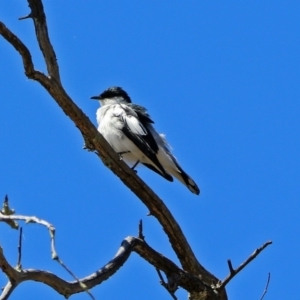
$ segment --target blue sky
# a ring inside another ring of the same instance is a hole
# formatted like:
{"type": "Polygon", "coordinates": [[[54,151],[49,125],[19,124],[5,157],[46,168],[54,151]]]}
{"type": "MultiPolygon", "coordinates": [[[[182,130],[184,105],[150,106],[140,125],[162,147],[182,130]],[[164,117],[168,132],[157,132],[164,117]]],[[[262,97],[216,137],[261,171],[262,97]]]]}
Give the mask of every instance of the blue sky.
{"type": "MultiPolygon", "coordinates": [[[[293,1],[175,1],[171,4],[166,1],[124,1],[78,1],[74,4],[50,2],[45,3],[49,32],[58,59],[63,84],[71,97],[94,122],[98,103],[88,99],[112,85],[122,86],[130,95],[134,102],[147,107],[158,131],[165,133],[182,167],[191,175],[201,188],[201,194],[198,198],[177,181],[171,183],[146,169],[139,169],[138,174],[165,202],[180,224],[200,262],[211,272],[221,279],[228,275],[227,258],[237,266],[257,248],[270,239],[274,242],[227,286],[229,300],[259,299],[263,292],[269,271],[272,279],[265,299],[294,299],[298,292],[296,280],[300,266],[299,254],[300,168],[299,116],[300,110],[300,57],[299,25],[300,3],[293,1]]],[[[129,235],[137,235],[138,220],[143,218],[145,238],[151,246],[168,257],[178,262],[158,222],[147,215],[147,209],[94,155],[82,149],[83,141],[77,129],[39,84],[25,78],[20,56],[0,37],[0,95],[0,140],[0,197],[9,194],[12,207],[20,214],[38,216],[54,224],[57,230],[57,250],[63,261],[80,277],[84,277],[103,265],[114,256],[122,240],[129,235]]],[[[97,299],[171,299],[160,284],[155,269],[134,253],[116,275],[91,291],[97,299]]],[[[36,225],[25,225],[23,232],[23,267],[49,270],[69,280],[69,275],[51,259],[48,232],[36,225]]],[[[31,20],[20,21],[16,19],[29,13],[26,1],[1,0],[0,5],[0,19],[17,34],[30,49],[37,69],[46,71],[35,38],[31,20]]],[[[46,286],[34,282],[21,284],[10,299],[23,299],[24,293],[31,299],[61,299],[59,295],[46,286]]],[[[18,234],[3,224],[0,228],[0,243],[11,263],[16,263],[18,234]]],[[[73,300],[89,299],[86,293],[72,296],[73,300]]],[[[178,299],[186,299],[185,290],[178,290],[178,299]]],[[[5,277],[0,275],[0,286],[5,285],[5,277]]]]}

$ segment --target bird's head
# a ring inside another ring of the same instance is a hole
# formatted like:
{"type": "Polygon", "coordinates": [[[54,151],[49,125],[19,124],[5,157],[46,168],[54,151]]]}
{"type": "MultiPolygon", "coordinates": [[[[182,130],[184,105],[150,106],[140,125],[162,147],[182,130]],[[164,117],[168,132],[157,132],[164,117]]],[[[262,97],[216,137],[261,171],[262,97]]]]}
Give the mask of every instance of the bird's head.
{"type": "Polygon", "coordinates": [[[102,106],[103,105],[110,103],[131,103],[131,100],[129,96],[126,91],[125,91],[120,87],[113,86],[115,87],[111,87],[102,92],[99,96],[94,96],[90,98],[92,99],[99,100],[102,106]]]}

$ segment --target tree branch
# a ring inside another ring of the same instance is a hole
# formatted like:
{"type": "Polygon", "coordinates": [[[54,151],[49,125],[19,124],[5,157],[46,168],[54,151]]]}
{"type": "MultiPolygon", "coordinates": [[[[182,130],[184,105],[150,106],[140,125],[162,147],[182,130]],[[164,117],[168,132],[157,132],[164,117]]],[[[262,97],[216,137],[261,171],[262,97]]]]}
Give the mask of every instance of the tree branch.
{"type": "Polygon", "coordinates": [[[256,249],[237,269],[235,269],[232,266],[231,260],[228,260],[228,265],[230,272],[228,276],[220,283],[217,285],[217,289],[225,288],[225,287],[233,278],[236,275],[244,268],[261,253],[265,248],[271,244],[272,244],[272,241],[267,241],[269,242],[264,243],[261,247],[256,249]]]}
{"type": "Polygon", "coordinates": [[[6,275],[7,276],[9,281],[8,282],[4,288],[0,297],[0,300],[7,299],[11,294],[18,284],[17,278],[18,276],[18,272],[9,264],[4,255],[2,247],[0,245],[0,268],[6,275]]]}
{"type": "Polygon", "coordinates": [[[267,293],[270,280],[270,276],[271,276],[269,271],[268,276],[268,277],[266,285],[263,293],[260,299],[260,300],[264,300],[263,299],[266,294],[267,293]]]}
{"type": "Polygon", "coordinates": [[[47,67],[48,73],[50,77],[55,78],[57,82],[60,82],[59,66],[58,66],[56,57],[55,52],[53,48],[49,38],[47,24],[42,1],[27,0],[31,11],[28,16],[18,19],[21,20],[29,18],[32,18],[34,23],[37,40],[41,51],[44,57],[45,62],[47,67]]]}
{"type": "Polygon", "coordinates": [[[0,298],[0,300],[8,299],[8,297],[15,287],[22,282],[27,281],[36,281],[41,282],[49,286],[65,297],[68,297],[74,294],[86,291],[101,283],[109,278],[118,271],[118,270],[126,261],[129,257],[132,251],[137,253],[155,267],[163,271],[168,276],[168,274],[176,275],[178,278],[178,285],[188,290],[190,289],[198,291],[208,287],[196,276],[192,276],[187,273],[178,267],[170,260],[150,247],[146,242],[141,239],[133,237],[126,237],[123,241],[115,257],[99,270],[92,274],[81,279],[69,282],[47,271],[31,269],[16,270],[8,263],[4,255],[2,248],[0,246],[0,267],[7,276],[9,280],[9,282],[4,289],[0,298]]]}
{"type": "MultiPolygon", "coordinates": [[[[93,147],[98,155],[106,166],[110,168],[122,181],[148,208],[152,215],[156,217],[162,226],[184,270],[192,274],[201,276],[203,280],[209,284],[218,280],[198,262],[180,227],[168,209],[163,202],[123,161],[120,161],[118,156],[103,137],[99,133],[87,116],[83,113],[71,99],[57,80],[56,75],[49,78],[34,69],[30,53],[26,47],[4,24],[0,22],[0,33],[19,53],[22,57],[26,75],[31,79],[38,81],[48,92],[79,129],[84,137],[93,147]]],[[[35,25],[38,30],[43,33],[47,32],[46,19],[40,24],[39,22],[40,18],[34,18],[35,25]]],[[[29,0],[29,4],[34,6],[36,10],[43,10],[43,8],[40,0],[29,0]]],[[[44,54],[47,66],[53,64],[53,59],[44,54]]],[[[39,16],[45,14],[43,12],[32,12],[33,17],[37,14],[39,16]]],[[[40,33],[36,39],[41,39],[40,33]]],[[[49,40],[46,42],[51,45],[49,40]]]]}
{"type": "Polygon", "coordinates": [[[11,221],[14,221],[19,220],[24,221],[27,223],[36,223],[46,227],[49,230],[51,247],[52,259],[56,259],[57,257],[57,253],[55,247],[55,229],[53,225],[46,221],[38,218],[34,216],[13,215],[3,215],[0,211],[0,221],[8,223],[11,221]]]}
{"type": "Polygon", "coordinates": [[[23,232],[22,227],[20,227],[19,233],[19,237],[18,252],[18,257],[16,269],[21,270],[22,268],[21,262],[22,256],[22,230],[23,232]]]}
{"type": "MultiPolygon", "coordinates": [[[[17,284],[15,283],[10,282],[12,281],[8,281],[8,282],[5,287],[4,287],[1,295],[0,296],[0,300],[4,300],[8,299],[11,294],[17,286],[17,284]]],[[[1,256],[0,259],[1,261],[1,256]]]]}
{"type": "MultiPolygon", "coordinates": [[[[38,270],[29,269],[25,270],[17,267],[15,268],[11,267],[5,258],[0,246],[0,267],[7,276],[11,285],[7,284],[6,294],[9,295],[18,284],[24,281],[30,280],[42,282],[48,285],[54,289],[59,293],[67,297],[73,294],[85,291],[91,295],[89,289],[103,282],[113,275],[125,262],[133,251],[138,254],[156,268],[163,271],[166,275],[168,279],[168,288],[170,292],[174,292],[178,285],[189,291],[193,291],[200,292],[204,290],[208,290],[213,291],[212,287],[208,285],[198,276],[192,275],[179,268],[176,264],[152,248],[145,242],[142,227],[142,221],[139,222],[139,237],[137,238],[130,236],[124,239],[115,257],[104,266],[96,272],[82,279],[78,279],[74,274],[60,259],[55,248],[55,227],[47,221],[34,216],[14,215],[4,215],[0,211],[0,222],[24,221],[27,223],[35,223],[43,226],[49,229],[52,258],[60,263],[76,281],[72,282],[68,282],[49,272],[38,270]]],[[[14,212],[8,206],[8,196],[5,200],[8,212],[14,212]]],[[[0,300],[7,298],[0,298],[0,300]]]]}
{"type": "Polygon", "coordinates": [[[5,25],[5,24],[0,21],[0,33],[15,49],[20,54],[21,58],[22,58],[26,76],[29,78],[33,79],[35,71],[30,52],[27,48],[18,37],[9,30],[5,25]]]}

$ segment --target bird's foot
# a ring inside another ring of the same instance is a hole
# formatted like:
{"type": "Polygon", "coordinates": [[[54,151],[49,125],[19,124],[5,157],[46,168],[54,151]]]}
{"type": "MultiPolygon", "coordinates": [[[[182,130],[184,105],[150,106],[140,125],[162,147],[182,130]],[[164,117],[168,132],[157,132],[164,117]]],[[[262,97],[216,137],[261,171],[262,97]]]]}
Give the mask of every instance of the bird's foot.
{"type": "Polygon", "coordinates": [[[135,168],[139,163],[141,161],[138,160],[131,168],[135,173],[137,173],[137,169],[136,171],[135,168]]]}

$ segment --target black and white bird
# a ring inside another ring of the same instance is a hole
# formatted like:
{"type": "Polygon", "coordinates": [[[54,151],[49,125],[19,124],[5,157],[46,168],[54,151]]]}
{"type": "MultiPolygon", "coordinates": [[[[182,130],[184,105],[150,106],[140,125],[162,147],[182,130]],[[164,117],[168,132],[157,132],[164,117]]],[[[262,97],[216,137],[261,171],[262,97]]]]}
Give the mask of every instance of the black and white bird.
{"type": "Polygon", "coordinates": [[[98,131],[101,133],[111,146],[124,160],[133,169],[140,163],[157,173],[169,181],[173,181],[172,175],[189,188],[191,192],[198,195],[200,191],[197,185],[194,181],[188,174],[184,172],[171,152],[164,135],[156,132],[152,124],[154,123],[144,107],[132,103],[128,94],[120,87],[110,87],[99,95],[90,98],[95,99],[100,101],[101,106],[96,113],[98,125],[98,131]]]}

